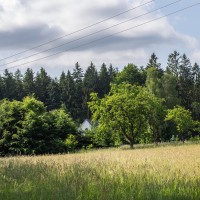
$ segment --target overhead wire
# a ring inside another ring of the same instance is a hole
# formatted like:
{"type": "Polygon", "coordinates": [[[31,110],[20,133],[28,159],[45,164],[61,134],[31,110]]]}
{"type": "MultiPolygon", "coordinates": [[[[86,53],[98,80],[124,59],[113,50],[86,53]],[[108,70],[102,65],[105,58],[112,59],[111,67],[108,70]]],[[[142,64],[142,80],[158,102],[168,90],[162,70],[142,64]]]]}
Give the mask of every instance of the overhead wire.
{"type": "Polygon", "coordinates": [[[172,5],[181,1],[183,0],[179,0],[174,2],[161,7],[153,10],[144,14],[138,16],[125,21],[114,25],[103,29],[101,30],[87,35],[71,41],[65,43],[54,47],[37,53],[25,57],[11,62],[9,62],[5,64],[0,65],[0,67],[3,66],[9,65],[9,64],[13,63],[29,58],[40,54],[57,48],[74,42],[82,39],[96,34],[104,31],[117,26],[128,22],[130,21],[141,17],[154,12],[161,9],[172,5]]]}
{"type": "Polygon", "coordinates": [[[16,56],[29,51],[45,45],[61,39],[69,36],[84,30],[92,27],[109,20],[116,17],[131,11],[138,8],[153,2],[156,0],[152,0],[148,2],[140,5],[136,7],[135,7],[123,12],[108,18],[93,24],[86,27],[73,32],[68,34],[55,39],[50,41],[34,47],[21,52],[10,56],[2,59],[0,61],[16,56]]]}
{"type": "MultiPolygon", "coordinates": [[[[198,5],[200,4],[200,3],[199,3],[192,5],[176,11],[163,16],[149,21],[138,25],[118,32],[98,39],[81,45],[65,50],[54,54],[49,55],[45,57],[44,57],[31,61],[18,65],[8,68],[5,69],[9,69],[17,67],[31,63],[50,57],[57,55],[61,53],[66,52],[71,50],[76,49],[89,44],[105,39],[119,34],[127,31],[144,25],[158,20],[166,17],[171,15],[182,11],[198,5]]],[[[4,70],[0,70],[1,71],[2,71],[4,70]]]]}

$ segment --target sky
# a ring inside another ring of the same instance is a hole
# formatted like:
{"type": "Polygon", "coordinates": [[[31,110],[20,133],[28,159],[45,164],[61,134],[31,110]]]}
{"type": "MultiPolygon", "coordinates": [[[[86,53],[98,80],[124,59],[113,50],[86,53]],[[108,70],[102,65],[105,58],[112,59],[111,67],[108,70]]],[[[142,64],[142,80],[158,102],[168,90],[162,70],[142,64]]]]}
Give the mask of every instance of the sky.
{"type": "Polygon", "coordinates": [[[51,77],[59,77],[62,71],[67,72],[69,69],[72,73],[76,62],[79,62],[81,68],[85,71],[92,61],[98,70],[104,62],[108,67],[112,62],[113,67],[117,67],[121,71],[128,63],[132,63],[138,66],[146,66],[150,57],[153,52],[158,56],[158,62],[162,63],[162,68],[166,69],[168,55],[172,53],[175,49],[182,55],[184,52],[190,58],[192,66],[196,62],[200,64],[200,27],[197,22],[200,17],[200,4],[183,11],[147,24],[147,22],[184,8],[195,4],[200,3],[200,0],[182,0],[170,6],[160,9],[159,8],[178,0],[156,0],[149,3],[151,0],[74,0],[33,0],[0,0],[0,74],[3,75],[3,71],[7,68],[14,73],[18,68],[24,73],[27,68],[32,68],[34,72],[38,72],[42,66],[51,77]],[[61,39],[43,46],[7,59],[3,59],[55,39],[71,33],[106,19],[135,7],[139,6],[146,3],[147,4],[124,14],[61,39]],[[9,63],[54,47],[65,43],[69,43],[62,46],[40,54],[14,63],[8,64],[9,63]],[[34,62],[30,62],[65,50],[66,52],[34,62]],[[93,43],[89,42],[117,33],[121,33],[93,43]],[[117,26],[110,28],[109,27],[133,18],[135,19],[117,26]],[[99,33],[80,39],[80,38],[107,28],[108,29],[99,33]],[[159,9],[147,15],[142,14],[159,9]],[[124,32],[120,32],[132,27],[136,27],[124,32]],[[79,39],[75,42],[70,42],[77,39],[79,39]],[[86,43],[91,44],[80,46],[86,43]],[[28,62],[32,63],[24,64],[28,62]]]}

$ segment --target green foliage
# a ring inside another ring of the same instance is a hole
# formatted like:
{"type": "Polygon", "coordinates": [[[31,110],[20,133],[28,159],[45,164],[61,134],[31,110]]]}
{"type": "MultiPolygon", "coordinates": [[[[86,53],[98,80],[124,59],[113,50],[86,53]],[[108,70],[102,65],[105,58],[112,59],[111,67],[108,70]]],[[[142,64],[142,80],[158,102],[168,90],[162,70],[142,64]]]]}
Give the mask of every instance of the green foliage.
{"type": "Polygon", "coordinates": [[[111,90],[109,94],[102,99],[99,99],[96,93],[91,93],[92,102],[88,103],[92,113],[93,113],[93,120],[97,120],[98,118],[99,124],[98,130],[99,128],[101,135],[101,139],[104,138],[106,133],[112,134],[112,138],[126,138],[126,140],[130,142],[131,149],[136,138],[140,135],[144,128],[148,116],[150,112],[150,108],[149,104],[151,100],[150,101],[149,93],[140,86],[133,86],[126,83],[120,84],[122,85],[111,84],[111,90]]]}
{"type": "Polygon", "coordinates": [[[164,98],[165,100],[165,105],[166,105],[168,109],[172,109],[175,106],[180,104],[180,99],[178,99],[178,93],[176,90],[176,78],[170,74],[166,74],[161,77],[161,79],[158,78],[158,71],[154,68],[149,68],[145,71],[147,72],[147,76],[146,83],[147,91],[159,98],[164,98]]]}
{"type": "Polygon", "coordinates": [[[150,107],[151,112],[150,112],[148,117],[148,121],[150,132],[151,132],[154,139],[154,142],[157,143],[158,139],[163,138],[162,130],[166,127],[166,124],[164,120],[165,118],[166,113],[166,109],[165,105],[164,107],[165,99],[161,99],[157,98],[156,97],[152,95],[151,100],[149,105],[150,107]]]}
{"type": "Polygon", "coordinates": [[[38,154],[51,153],[56,153],[63,152],[67,149],[64,141],[68,136],[70,134],[77,135],[77,130],[75,125],[71,118],[62,110],[55,110],[47,112],[42,102],[38,101],[35,98],[27,97],[23,99],[23,102],[15,101],[11,102],[7,100],[4,100],[0,108],[0,155],[4,156],[9,153],[16,153],[20,152],[28,154],[34,153],[38,154]]]}
{"type": "Polygon", "coordinates": [[[128,83],[132,85],[138,85],[136,86],[143,85],[144,85],[145,82],[143,74],[139,72],[139,70],[137,66],[132,64],[128,64],[128,65],[124,67],[124,68],[121,72],[117,73],[117,74],[114,80],[114,83],[118,84],[118,85],[123,83],[124,82],[128,83]]]}
{"type": "Polygon", "coordinates": [[[147,90],[149,93],[154,95],[159,98],[161,97],[161,82],[159,78],[158,80],[158,72],[155,68],[151,67],[153,68],[149,68],[145,71],[147,72],[147,77],[145,85],[146,85],[147,89],[147,90]]]}
{"type": "Polygon", "coordinates": [[[181,136],[183,142],[184,142],[184,138],[189,134],[189,130],[196,130],[196,126],[200,125],[198,121],[193,121],[191,116],[191,112],[180,106],[177,106],[173,108],[175,109],[169,109],[165,119],[166,121],[168,120],[172,120],[174,121],[181,136]]]}
{"type": "Polygon", "coordinates": [[[158,73],[158,77],[159,79],[164,75],[164,71],[161,67],[161,64],[157,62],[158,59],[156,55],[154,54],[156,53],[153,53],[150,58],[149,61],[149,63],[147,63],[146,70],[150,68],[154,68],[158,73]]]}
{"type": "Polygon", "coordinates": [[[199,141],[200,140],[200,136],[198,135],[195,136],[190,138],[190,141],[199,141]]]}
{"type": "Polygon", "coordinates": [[[70,134],[66,140],[65,139],[65,144],[68,152],[69,151],[74,151],[78,142],[76,139],[76,136],[75,136],[71,134],[70,134]]]}

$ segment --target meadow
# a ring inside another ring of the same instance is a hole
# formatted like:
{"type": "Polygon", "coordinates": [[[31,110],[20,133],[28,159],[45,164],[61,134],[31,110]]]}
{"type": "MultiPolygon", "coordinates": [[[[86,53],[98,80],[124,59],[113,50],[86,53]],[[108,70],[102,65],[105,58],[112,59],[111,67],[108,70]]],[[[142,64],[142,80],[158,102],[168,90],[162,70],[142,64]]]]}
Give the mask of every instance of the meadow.
{"type": "Polygon", "coordinates": [[[116,200],[121,199],[126,200],[145,199],[174,200],[178,199],[185,200],[200,199],[200,144],[189,144],[191,145],[169,146],[161,146],[157,148],[141,148],[131,150],[123,147],[103,150],[98,150],[73,154],[48,155],[40,156],[21,156],[0,158],[0,199],[5,200],[9,199],[16,200],[38,200],[57,199],[77,200],[75,199],[116,200]]]}

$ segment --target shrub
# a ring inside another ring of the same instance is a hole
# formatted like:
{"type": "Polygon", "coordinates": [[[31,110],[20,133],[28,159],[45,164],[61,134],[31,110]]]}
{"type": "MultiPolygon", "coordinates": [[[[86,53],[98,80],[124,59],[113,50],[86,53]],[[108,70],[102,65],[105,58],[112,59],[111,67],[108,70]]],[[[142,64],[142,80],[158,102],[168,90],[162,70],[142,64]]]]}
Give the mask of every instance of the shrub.
{"type": "Polygon", "coordinates": [[[190,138],[190,141],[199,141],[200,139],[199,135],[197,135],[195,136],[190,138]]]}

